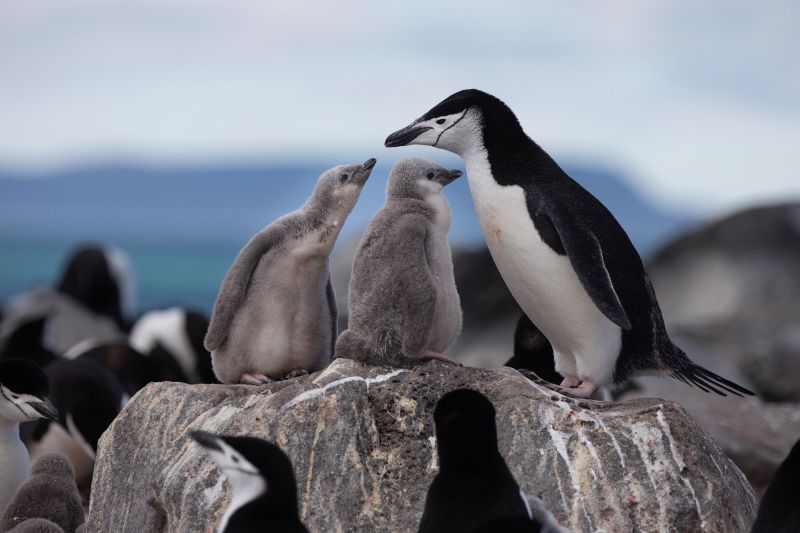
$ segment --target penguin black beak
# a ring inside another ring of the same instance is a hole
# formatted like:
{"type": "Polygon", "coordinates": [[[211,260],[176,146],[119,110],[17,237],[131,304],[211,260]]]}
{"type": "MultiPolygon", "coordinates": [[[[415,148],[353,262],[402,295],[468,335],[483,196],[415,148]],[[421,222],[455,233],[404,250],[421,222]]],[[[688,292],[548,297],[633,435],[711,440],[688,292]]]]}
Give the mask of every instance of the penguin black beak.
{"type": "Polygon", "coordinates": [[[29,405],[38,413],[44,418],[53,421],[58,421],[58,411],[52,403],[48,398],[44,398],[42,401],[34,402],[30,402],[29,405]]]}
{"type": "Polygon", "coordinates": [[[461,171],[456,169],[451,170],[443,172],[436,176],[435,181],[439,183],[443,186],[445,186],[451,183],[458,178],[464,174],[461,171]]]}
{"type": "Polygon", "coordinates": [[[205,448],[222,452],[223,451],[222,447],[218,444],[218,437],[210,433],[202,431],[191,431],[190,434],[191,438],[195,440],[198,444],[205,448]]]}
{"type": "Polygon", "coordinates": [[[396,147],[408,145],[422,133],[433,128],[429,126],[417,126],[413,124],[391,134],[385,139],[385,147],[396,147]]]}
{"type": "Polygon", "coordinates": [[[376,158],[370,158],[362,164],[360,168],[354,172],[351,178],[351,182],[356,184],[362,187],[369,177],[376,164],[376,158]]]}

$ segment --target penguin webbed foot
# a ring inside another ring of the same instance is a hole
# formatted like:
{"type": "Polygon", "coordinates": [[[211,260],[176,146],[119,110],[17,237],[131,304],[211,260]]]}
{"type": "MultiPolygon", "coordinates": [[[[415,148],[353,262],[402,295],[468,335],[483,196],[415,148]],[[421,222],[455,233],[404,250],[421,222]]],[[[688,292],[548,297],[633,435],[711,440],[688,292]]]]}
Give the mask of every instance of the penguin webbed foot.
{"type": "MultiPolygon", "coordinates": [[[[558,392],[565,395],[576,398],[590,398],[598,387],[598,386],[592,379],[585,379],[575,386],[565,386],[563,381],[562,384],[559,388],[558,392]]],[[[566,381],[567,381],[566,377],[564,381],[566,381]]]]}
{"type": "Polygon", "coordinates": [[[441,353],[430,350],[425,350],[423,353],[421,358],[424,360],[437,360],[454,366],[463,367],[464,365],[441,353]]]}
{"type": "Polygon", "coordinates": [[[242,375],[240,379],[240,383],[248,385],[265,385],[277,381],[263,374],[252,373],[248,373],[242,375]]]}
{"type": "Polygon", "coordinates": [[[287,380],[296,378],[306,376],[310,373],[307,369],[298,369],[290,372],[286,374],[283,378],[283,380],[287,380]]]}

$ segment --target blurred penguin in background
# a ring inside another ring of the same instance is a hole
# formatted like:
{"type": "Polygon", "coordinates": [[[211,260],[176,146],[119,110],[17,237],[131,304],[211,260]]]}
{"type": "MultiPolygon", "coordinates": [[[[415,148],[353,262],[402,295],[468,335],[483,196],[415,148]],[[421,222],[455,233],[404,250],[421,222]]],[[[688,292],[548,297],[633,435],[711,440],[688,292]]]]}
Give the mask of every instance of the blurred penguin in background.
{"type": "Polygon", "coordinates": [[[75,345],[88,339],[107,342],[124,339],[127,321],[133,310],[133,279],[127,256],[118,249],[93,245],[86,245],[78,248],[70,257],[55,289],[40,288],[16,297],[4,311],[3,321],[0,325],[0,352],[6,352],[6,346],[18,329],[38,320],[44,320],[39,342],[41,347],[59,356],[64,354],[75,345]]]}
{"type": "Polygon", "coordinates": [[[151,311],[140,317],[133,326],[129,338],[130,345],[140,353],[154,358],[164,365],[164,359],[171,359],[184,375],[183,379],[173,378],[172,381],[184,381],[190,383],[218,383],[213,372],[210,352],[204,348],[203,342],[209,325],[209,318],[197,311],[176,307],[167,309],[151,311]]]}
{"type": "MultiPolygon", "coordinates": [[[[40,518],[32,518],[24,521],[12,529],[8,530],[8,533],[64,533],[63,529],[54,523],[46,519],[40,518]]],[[[75,531],[83,531],[82,526],[75,531]]]]}
{"type": "Polygon", "coordinates": [[[91,479],[99,438],[115,418],[128,398],[119,382],[113,374],[93,361],[84,359],[60,359],[47,366],[44,370],[50,382],[50,396],[58,412],[58,419],[52,422],[43,420],[32,424],[24,424],[22,434],[33,458],[52,452],[58,452],[68,457],[74,467],[76,483],[83,488],[87,486],[91,479]]]}
{"type": "Polygon", "coordinates": [[[101,366],[113,374],[122,386],[126,395],[130,397],[151,382],[169,381],[186,382],[186,377],[179,365],[169,354],[158,352],[147,356],[134,349],[127,343],[96,344],[92,342],[80,344],[69,351],[65,357],[69,359],[84,360],[89,360],[101,366]]]}
{"type": "Polygon", "coordinates": [[[798,441],[778,469],[763,495],[755,522],[752,528],[752,533],[792,533],[800,531],[800,507],[795,491],[800,481],[800,441],[798,441]]]}
{"type": "MultiPolygon", "coordinates": [[[[20,488],[5,510],[0,521],[0,531],[4,532],[20,526],[30,519],[44,519],[59,527],[66,533],[73,533],[84,522],[85,517],[72,466],[67,458],[60,454],[50,453],[39,457],[34,461],[30,476],[20,488]]],[[[30,525],[26,530],[37,531],[30,525]]],[[[42,531],[52,531],[51,527],[42,531]]],[[[46,522],[42,525],[50,527],[46,522]]]]}

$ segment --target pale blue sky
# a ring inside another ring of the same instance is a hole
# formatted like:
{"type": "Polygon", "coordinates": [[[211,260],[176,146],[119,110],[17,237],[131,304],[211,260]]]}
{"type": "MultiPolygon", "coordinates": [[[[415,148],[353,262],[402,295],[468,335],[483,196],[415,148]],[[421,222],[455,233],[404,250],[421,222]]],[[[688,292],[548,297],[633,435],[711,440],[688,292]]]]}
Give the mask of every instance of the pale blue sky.
{"type": "MultiPolygon", "coordinates": [[[[473,86],[498,95],[516,111],[528,134],[557,156],[604,161],[625,170],[643,191],[665,202],[709,212],[723,211],[753,202],[800,197],[800,36],[800,3],[793,0],[755,2],[735,0],[687,2],[662,1],[428,2],[183,0],[4,0],[0,5],[0,165],[54,165],[120,157],[160,161],[312,158],[333,163],[370,157],[397,158],[412,152],[383,149],[382,139],[454,91],[473,86]]],[[[421,148],[413,153],[448,161],[442,152],[421,148]]]]}

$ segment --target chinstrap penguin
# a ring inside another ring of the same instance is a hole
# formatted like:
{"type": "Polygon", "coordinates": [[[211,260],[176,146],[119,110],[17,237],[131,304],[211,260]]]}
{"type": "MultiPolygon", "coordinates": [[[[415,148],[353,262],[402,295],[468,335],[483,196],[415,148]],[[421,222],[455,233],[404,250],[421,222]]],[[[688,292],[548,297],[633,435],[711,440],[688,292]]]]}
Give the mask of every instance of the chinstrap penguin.
{"type": "Polygon", "coordinates": [[[290,460],[280,448],[262,439],[251,437],[220,436],[200,431],[192,431],[191,436],[217,464],[231,486],[233,497],[218,526],[217,533],[248,533],[254,531],[278,531],[286,533],[309,533],[299,518],[296,481],[290,460]]]}
{"type": "Polygon", "coordinates": [[[172,358],[186,377],[182,379],[190,383],[212,383],[216,382],[212,368],[210,353],[204,347],[203,340],[207,332],[209,324],[208,318],[200,312],[177,307],[167,309],[150,311],[141,316],[134,324],[129,337],[130,345],[142,354],[159,359],[172,358]]]}
{"type": "Polygon", "coordinates": [[[321,175],[311,196],[299,209],[276,220],[250,240],[239,254],[222,283],[205,340],[205,347],[211,352],[214,373],[222,383],[260,384],[301,372],[310,372],[322,369],[332,360],[337,331],[337,309],[329,272],[329,256],[344,222],[354,206],[375,164],[375,159],[370,159],[361,165],[348,165],[332,168],[321,175]]]}
{"type": "Polygon", "coordinates": [[[526,135],[513,112],[498,98],[477,90],[463,90],[448,97],[410,125],[388,136],[384,144],[389,147],[417,144],[438,147],[460,155],[465,163],[472,196],[488,247],[503,278],[519,305],[549,340],[553,348],[557,371],[564,377],[560,390],[574,396],[589,397],[597,387],[623,383],[635,374],[665,373],[705,391],[752,395],[750,391],[695,364],[668,337],[656,296],[635,247],[611,213],[594,197],[570,178],[545,151],[526,135]]]}
{"type": "Polygon", "coordinates": [[[69,460],[63,455],[56,453],[49,453],[35,459],[29,477],[20,488],[4,512],[0,524],[0,532],[20,525],[31,519],[46,519],[62,528],[65,533],[73,533],[85,520],[84,511],[76,484],[74,472],[69,460]]]}
{"type": "Polygon", "coordinates": [[[514,335],[514,355],[504,365],[518,370],[525,369],[533,372],[540,378],[552,383],[561,383],[562,377],[555,371],[552,346],[544,335],[530,320],[523,312],[518,320],[514,335]]]}
{"type": "Polygon", "coordinates": [[[73,360],[89,360],[111,372],[122,386],[127,397],[131,397],[149,383],[163,381],[186,382],[186,377],[179,364],[172,356],[157,350],[146,356],[131,347],[128,343],[121,343],[100,344],[88,343],[79,345],[71,350],[68,354],[73,360]]]}
{"type": "Polygon", "coordinates": [[[386,203],[373,218],[361,238],[354,257],[349,288],[348,311],[348,328],[338,337],[335,355],[377,365],[410,364],[422,358],[433,358],[452,361],[443,354],[461,332],[462,312],[454,279],[452,256],[447,236],[451,221],[449,205],[442,192],[443,188],[463,174],[457,170],[448,170],[428,161],[408,158],[396,164],[388,178],[386,203]]]}
{"type": "Polygon", "coordinates": [[[68,457],[74,466],[76,482],[82,487],[90,482],[99,439],[120,411],[128,398],[121,385],[113,374],[93,361],[79,358],[74,360],[61,359],[50,364],[44,370],[50,382],[50,396],[58,412],[56,421],[43,420],[23,425],[22,434],[33,458],[51,452],[58,452],[68,457]]]}
{"type": "Polygon", "coordinates": [[[458,389],[442,396],[434,410],[434,419],[439,470],[429,487],[419,528],[419,533],[440,533],[485,532],[494,524],[505,524],[512,531],[519,531],[527,525],[529,531],[539,531],[540,524],[534,520],[529,504],[498,449],[495,410],[491,402],[481,393],[468,389],[458,389]]]}
{"type": "Polygon", "coordinates": [[[31,461],[29,453],[20,436],[20,423],[44,418],[55,421],[59,415],[48,397],[49,385],[47,376],[37,365],[30,361],[22,359],[2,359],[0,363],[0,513],[4,509],[27,477],[31,469],[31,461]]]}
{"type": "Polygon", "coordinates": [[[778,469],[763,495],[755,521],[751,531],[755,533],[795,533],[800,531],[800,508],[796,491],[800,480],[800,441],[798,441],[778,469]]]}

